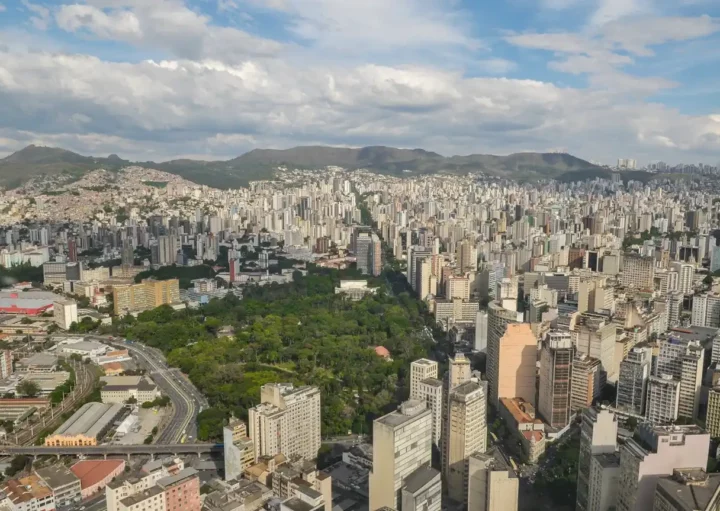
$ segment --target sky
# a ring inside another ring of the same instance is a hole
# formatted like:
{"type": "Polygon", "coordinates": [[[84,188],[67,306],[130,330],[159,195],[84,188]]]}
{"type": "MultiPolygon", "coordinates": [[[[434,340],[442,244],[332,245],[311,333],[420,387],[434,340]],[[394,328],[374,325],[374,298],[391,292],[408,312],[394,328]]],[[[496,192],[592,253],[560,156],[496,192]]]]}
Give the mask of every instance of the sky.
{"type": "Polygon", "coordinates": [[[447,155],[479,153],[500,154],[528,151],[567,152],[595,162],[612,164],[619,158],[635,158],[641,163],[720,163],[720,0],[77,0],[0,0],[0,156],[34,143],[100,156],[111,154],[142,161],[181,158],[219,159],[233,157],[256,148],[285,148],[303,145],[363,146],[378,145],[432,150],[447,155]]]}

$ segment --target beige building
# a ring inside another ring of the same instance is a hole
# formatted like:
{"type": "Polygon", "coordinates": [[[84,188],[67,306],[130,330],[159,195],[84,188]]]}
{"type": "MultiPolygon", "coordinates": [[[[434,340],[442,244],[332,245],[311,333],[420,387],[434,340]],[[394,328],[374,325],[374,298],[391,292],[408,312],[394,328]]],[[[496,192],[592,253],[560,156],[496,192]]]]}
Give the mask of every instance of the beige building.
{"type": "Polygon", "coordinates": [[[468,459],[471,454],[478,452],[483,453],[487,447],[487,399],[485,386],[472,381],[467,381],[452,389],[449,394],[447,438],[447,452],[445,458],[447,464],[444,468],[448,496],[451,500],[461,503],[466,503],[468,492],[467,484],[468,478],[468,459]]]}
{"type": "Polygon", "coordinates": [[[224,461],[224,472],[225,480],[227,481],[239,478],[247,468],[255,462],[253,441],[247,436],[247,429],[245,423],[233,417],[223,429],[224,461]]]}
{"type": "Polygon", "coordinates": [[[615,351],[616,337],[616,325],[605,315],[589,313],[582,313],[577,317],[573,332],[577,353],[585,355],[600,360],[601,366],[601,386],[607,381],[616,381],[615,351]]]}
{"type": "Polygon", "coordinates": [[[468,486],[467,509],[475,511],[518,511],[519,481],[507,458],[498,448],[494,447],[486,453],[475,453],[470,456],[468,462],[468,486]]]}
{"type": "Polygon", "coordinates": [[[574,347],[570,333],[565,332],[549,332],[543,341],[540,355],[539,394],[538,411],[545,421],[553,427],[563,429],[570,421],[571,388],[572,372],[572,363],[574,359],[574,347]]]}
{"type": "Polygon", "coordinates": [[[525,323],[507,325],[505,334],[501,337],[498,352],[497,378],[498,398],[509,398],[520,397],[534,406],[535,405],[537,346],[537,339],[529,324],[525,323]]]}
{"type": "Polygon", "coordinates": [[[179,279],[161,280],[151,280],[147,279],[138,284],[121,285],[113,287],[114,311],[115,315],[122,315],[133,312],[137,312],[151,309],[166,304],[176,303],[180,302],[179,285],[179,279]]]}
{"type": "Polygon", "coordinates": [[[629,254],[624,256],[623,265],[623,269],[620,280],[622,285],[629,288],[641,290],[653,290],[654,284],[655,260],[651,257],[642,257],[638,255],[629,254]]]}
{"type": "Polygon", "coordinates": [[[401,489],[408,477],[420,467],[429,466],[431,462],[432,424],[432,415],[423,401],[410,400],[403,403],[399,409],[375,420],[373,430],[373,466],[369,479],[369,511],[376,511],[384,507],[399,509],[401,489]]]}
{"type": "Polygon", "coordinates": [[[720,387],[717,386],[709,390],[706,420],[706,427],[709,434],[714,438],[720,437],[720,387]]]}
{"type": "Polygon", "coordinates": [[[299,455],[308,460],[316,459],[321,443],[321,410],[320,393],[318,387],[306,386],[295,388],[292,384],[282,383],[273,383],[261,386],[261,404],[249,410],[249,435],[254,445],[256,461],[260,456],[273,456],[277,454],[288,456],[299,455]]]}
{"type": "Polygon", "coordinates": [[[710,435],[697,426],[661,426],[653,427],[651,423],[642,423],[634,433],[639,436],[639,441],[634,438],[627,440],[620,448],[620,472],[617,499],[617,511],[644,511],[652,509],[657,485],[661,477],[672,475],[674,470],[683,468],[702,467],[706,466],[710,440],[710,435]]]}
{"type": "Polygon", "coordinates": [[[71,325],[78,322],[77,302],[75,300],[67,299],[59,299],[54,302],[53,307],[53,315],[55,323],[63,330],[69,330],[71,325]]]}
{"type": "Polygon", "coordinates": [[[489,402],[497,407],[498,403],[499,359],[501,342],[506,333],[508,325],[522,322],[522,313],[519,313],[515,310],[505,309],[497,302],[491,302],[488,307],[488,319],[487,342],[486,352],[487,354],[487,374],[489,393],[489,402]]]}
{"type": "Polygon", "coordinates": [[[428,378],[438,378],[438,362],[423,358],[412,362],[410,368],[410,399],[420,400],[419,395],[421,382],[428,378]]]}
{"type": "Polygon", "coordinates": [[[106,383],[101,389],[101,399],[103,403],[125,403],[133,397],[138,404],[152,401],[159,397],[160,393],[157,386],[144,378],[139,376],[120,377],[106,376],[101,379],[106,383]]]}
{"type": "Polygon", "coordinates": [[[98,445],[98,441],[109,431],[114,423],[122,413],[123,405],[119,404],[107,404],[92,402],[84,405],[78,410],[59,428],[45,439],[45,445],[54,447],[75,446],[93,446],[98,445]]]}
{"type": "Polygon", "coordinates": [[[457,299],[468,301],[470,298],[470,281],[468,277],[460,276],[450,276],[446,282],[446,298],[450,300],[457,299]]]}
{"type": "Polygon", "coordinates": [[[600,396],[601,387],[600,382],[600,360],[580,354],[573,360],[571,382],[571,412],[574,413],[591,405],[594,399],[600,396]]]}

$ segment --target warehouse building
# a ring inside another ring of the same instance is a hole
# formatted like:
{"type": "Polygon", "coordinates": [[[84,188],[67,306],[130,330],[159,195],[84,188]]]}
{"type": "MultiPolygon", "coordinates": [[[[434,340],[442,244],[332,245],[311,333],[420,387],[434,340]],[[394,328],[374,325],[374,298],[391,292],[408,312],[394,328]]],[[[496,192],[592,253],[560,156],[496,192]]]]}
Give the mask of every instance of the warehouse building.
{"type": "Polygon", "coordinates": [[[96,446],[98,442],[110,429],[123,412],[123,406],[119,404],[108,404],[92,402],[84,405],[77,411],[57,430],[45,439],[45,445],[58,447],[63,446],[96,446]]]}

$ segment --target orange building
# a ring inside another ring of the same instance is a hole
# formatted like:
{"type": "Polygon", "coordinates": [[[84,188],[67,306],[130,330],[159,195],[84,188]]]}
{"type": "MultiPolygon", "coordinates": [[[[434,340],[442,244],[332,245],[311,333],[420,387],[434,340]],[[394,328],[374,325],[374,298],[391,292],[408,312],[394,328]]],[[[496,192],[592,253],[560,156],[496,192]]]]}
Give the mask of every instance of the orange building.
{"type": "Polygon", "coordinates": [[[538,353],[536,337],[528,323],[520,323],[516,324],[508,324],[505,333],[500,339],[498,353],[498,398],[513,398],[518,397],[535,406],[536,382],[536,362],[538,353]]]}

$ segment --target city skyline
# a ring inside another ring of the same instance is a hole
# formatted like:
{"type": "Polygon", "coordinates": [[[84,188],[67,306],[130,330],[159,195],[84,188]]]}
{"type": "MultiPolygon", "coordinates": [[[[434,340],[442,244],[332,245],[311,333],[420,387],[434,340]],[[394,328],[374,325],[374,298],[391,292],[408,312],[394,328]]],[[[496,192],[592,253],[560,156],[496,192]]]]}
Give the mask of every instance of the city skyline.
{"type": "Polygon", "coordinates": [[[519,1],[491,6],[464,1],[404,0],[387,7],[377,2],[288,0],[268,2],[166,0],[155,2],[89,0],[83,3],[23,0],[0,7],[0,39],[2,46],[0,93],[7,101],[0,132],[0,154],[8,154],[31,143],[63,147],[86,154],[118,153],[137,160],[158,160],[183,157],[212,158],[232,157],[254,148],[284,148],[304,145],[420,147],[447,155],[476,153],[507,154],[524,151],[564,151],[609,165],[619,158],[633,158],[642,164],[660,160],[672,163],[702,161],[714,165],[720,158],[720,117],[715,108],[718,91],[709,85],[716,77],[719,8],[711,2],[617,1],[519,1]]]}

